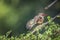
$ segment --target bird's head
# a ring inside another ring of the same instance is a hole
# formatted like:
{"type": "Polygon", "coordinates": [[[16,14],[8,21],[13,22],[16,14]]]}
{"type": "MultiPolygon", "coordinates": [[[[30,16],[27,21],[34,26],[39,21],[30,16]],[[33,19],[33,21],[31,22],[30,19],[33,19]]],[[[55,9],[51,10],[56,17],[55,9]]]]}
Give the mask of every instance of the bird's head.
{"type": "Polygon", "coordinates": [[[48,15],[44,13],[39,13],[38,15],[44,17],[48,15]]]}

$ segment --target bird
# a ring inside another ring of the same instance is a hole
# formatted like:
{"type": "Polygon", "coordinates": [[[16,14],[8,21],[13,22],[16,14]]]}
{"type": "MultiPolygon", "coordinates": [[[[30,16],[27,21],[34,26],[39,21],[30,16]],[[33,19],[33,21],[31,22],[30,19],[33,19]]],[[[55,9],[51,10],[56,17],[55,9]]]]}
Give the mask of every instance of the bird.
{"type": "Polygon", "coordinates": [[[26,27],[27,29],[31,30],[34,26],[35,25],[37,24],[40,25],[44,22],[44,17],[48,14],[42,13],[38,13],[38,15],[37,15],[32,19],[27,22],[26,27]]]}

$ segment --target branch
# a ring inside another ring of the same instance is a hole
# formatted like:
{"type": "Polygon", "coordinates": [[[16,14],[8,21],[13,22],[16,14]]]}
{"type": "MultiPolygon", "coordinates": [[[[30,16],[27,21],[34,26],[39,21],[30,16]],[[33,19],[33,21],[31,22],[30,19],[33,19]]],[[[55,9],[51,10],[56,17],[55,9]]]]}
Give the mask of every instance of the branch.
{"type": "Polygon", "coordinates": [[[59,0],[56,0],[54,1],[50,4],[43,9],[48,9],[49,8],[57,2],[59,0]]]}

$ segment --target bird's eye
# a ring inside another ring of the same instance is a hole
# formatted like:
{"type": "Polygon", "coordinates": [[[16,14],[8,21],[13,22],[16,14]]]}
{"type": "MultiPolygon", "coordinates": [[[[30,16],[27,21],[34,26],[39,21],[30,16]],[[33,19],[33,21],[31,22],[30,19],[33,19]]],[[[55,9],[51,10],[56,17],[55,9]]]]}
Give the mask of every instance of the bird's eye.
{"type": "Polygon", "coordinates": [[[42,19],[42,17],[39,17],[39,19],[42,19]]]}

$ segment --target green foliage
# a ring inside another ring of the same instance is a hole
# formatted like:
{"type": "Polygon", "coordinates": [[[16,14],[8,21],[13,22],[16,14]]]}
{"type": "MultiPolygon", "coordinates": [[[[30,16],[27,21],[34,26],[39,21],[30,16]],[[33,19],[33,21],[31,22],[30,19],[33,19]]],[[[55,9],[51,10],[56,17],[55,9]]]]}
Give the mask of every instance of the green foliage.
{"type": "Polygon", "coordinates": [[[22,34],[17,37],[18,36],[15,37],[11,36],[11,38],[6,37],[11,33],[11,31],[7,32],[5,37],[5,35],[0,36],[0,40],[60,40],[60,25],[55,23],[56,22],[51,22],[50,19],[52,17],[48,16],[47,19],[48,17],[48,21],[50,21],[49,24],[44,27],[45,29],[45,31],[41,34],[39,31],[34,34],[31,34],[30,32],[25,35],[26,34],[22,34]]]}

